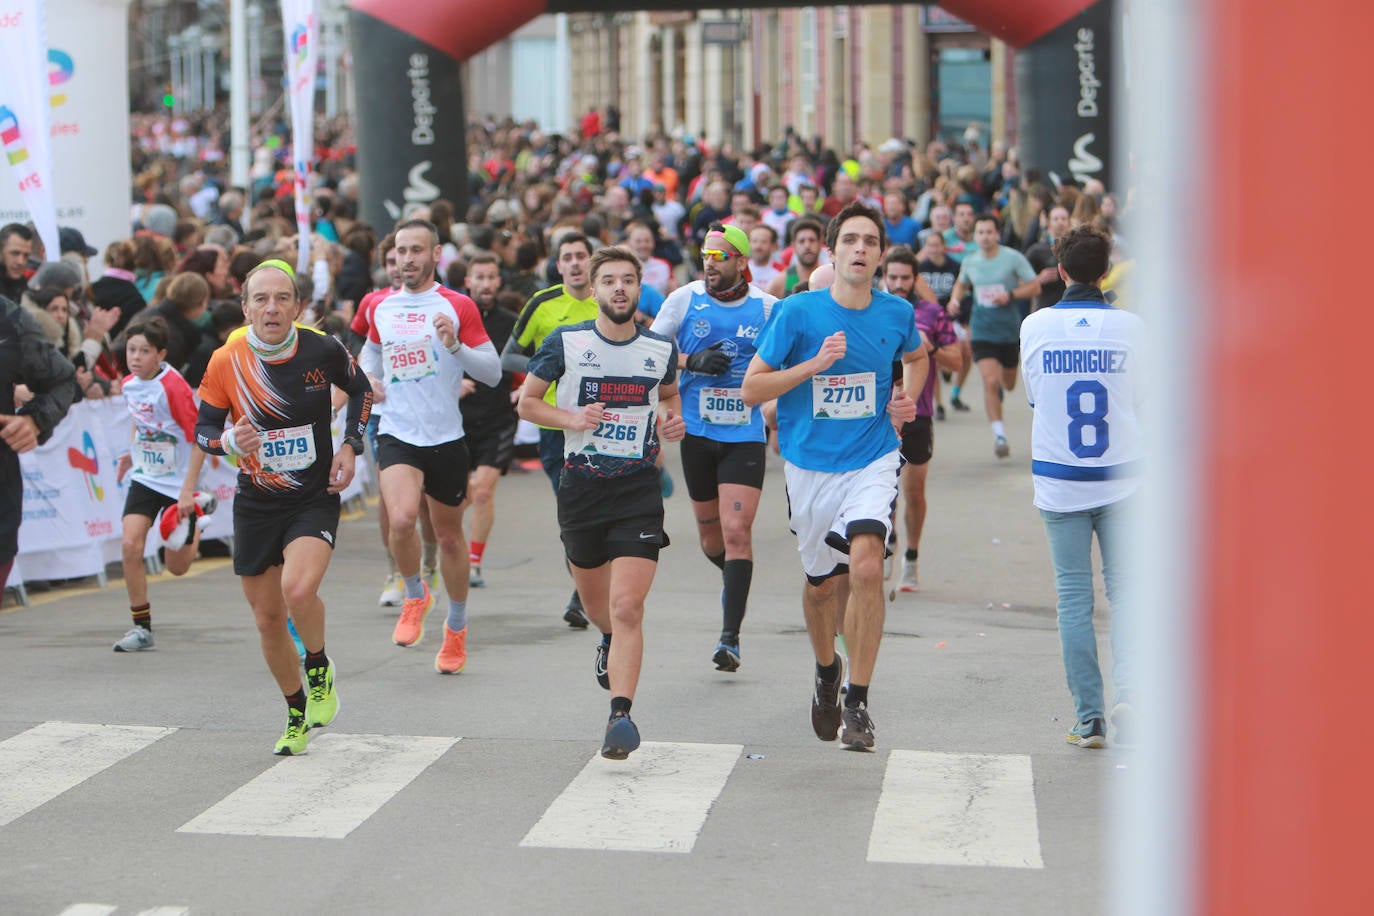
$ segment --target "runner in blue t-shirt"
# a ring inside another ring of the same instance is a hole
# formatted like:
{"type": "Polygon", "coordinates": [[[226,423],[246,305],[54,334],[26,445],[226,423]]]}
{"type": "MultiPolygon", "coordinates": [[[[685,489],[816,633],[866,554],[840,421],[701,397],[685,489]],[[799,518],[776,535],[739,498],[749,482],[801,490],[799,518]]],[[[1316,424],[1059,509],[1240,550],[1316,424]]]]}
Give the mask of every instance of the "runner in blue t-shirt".
{"type": "Polygon", "coordinates": [[[909,302],[871,288],[886,239],[882,216],[858,201],[843,208],[830,223],[826,236],[837,276],[830,288],[793,296],[778,304],[758,341],[758,350],[745,376],[742,395],[750,406],[777,398],[777,418],[791,517],[807,579],[802,603],[817,665],[812,703],[812,726],[820,740],[832,741],[843,723],[842,743],[849,749],[866,749],[874,746],[873,725],[867,710],[868,693],[884,620],[883,566],[897,495],[900,454],[897,428],[915,418],[915,404],[906,393],[892,393],[892,363],[901,360],[905,392],[921,392],[930,365],[909,302]],[[844,615],[850,674],[843,712],[838,705],[844,667],[833,649],[841,598],[849,592],[844,615]]]}
{"type": "Polygon", "coordinates": [[[677,342],[683,374],[679,385],[687,431],[681,446],[682,466],[704,554],[723,572],[723,628],[712,659],[719,671],[737,671],[741,660],[739,636],[753,573],[752,526],[760,499],[765,467],[765,434],[760,409],[745,406],[740,385],[755,351],[755,341],[776,299],[751,285],[749,238],[741,228],[714,224],[709,228],[702,251],[705,277],[671,293],[651,329],[677,342]]]}

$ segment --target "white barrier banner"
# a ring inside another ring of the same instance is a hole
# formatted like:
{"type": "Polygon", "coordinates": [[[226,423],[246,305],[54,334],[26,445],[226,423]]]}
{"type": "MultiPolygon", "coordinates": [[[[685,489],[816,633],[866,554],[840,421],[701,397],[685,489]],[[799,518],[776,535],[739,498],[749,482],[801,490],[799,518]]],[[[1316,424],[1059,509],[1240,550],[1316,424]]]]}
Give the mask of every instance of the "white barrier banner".
{"type": "MultiPolygon", "coordinates": [[[[46,0],[48,46],[45,90],[47,94],[51,161],[57,224],[78,228],[89,244],[102,251],[109,242],[130,236],[129,184],[130,175],[127,41],[110,39],[129,33],[128,0],[46,0]]],[[[29,205],[11,182],[0,182],[0,224],[31,220],[29,205]]],[[[93,275],[99,270],[100,258],[90,260],[93,275]]],[[[0,0],[0,8],[10,1],[0,0]]]]}
{"type": "Polygon", "coordinates": [[[17,190],[37,229],[51,260],[55,260],[59,250],[51,152],[49,117],[49,66],[43,0],[0,0],[0,145],[8,165],[9,185],[17,190]]]}
{"type": "Polygon", "coordinates": [[[308,273],[310,269],[311,211],[310,175],[314,138],[314,106],[318,52],[318,26],[315,0],[282,0],[283,32],[286,41],[285,68],[287,72],[292,134],[292,158],[294,170],[296,217],[298,236],[298,271],[308,273]]]}

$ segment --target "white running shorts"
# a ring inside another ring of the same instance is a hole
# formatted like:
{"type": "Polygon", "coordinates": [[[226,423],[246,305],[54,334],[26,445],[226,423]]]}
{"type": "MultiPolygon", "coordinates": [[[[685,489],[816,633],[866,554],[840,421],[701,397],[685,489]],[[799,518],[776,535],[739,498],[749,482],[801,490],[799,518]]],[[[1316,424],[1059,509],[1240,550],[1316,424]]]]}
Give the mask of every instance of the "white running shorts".
{"type": "Polygon", "coordinates": [[[895,449],[865,467],[847,472],[824,472],[800,468],[786,461],[784,466],[791,530],[796,534],[804,572],[811,577],[823,577],[832,574],[839,565],[848,563],[848,555],[825,543],[828,533],[846,541],[849,524],[860,521],[876,522],[882,525],[885,543],[891,536],[892,516],[899,494],[900,449],[895,449]]]}

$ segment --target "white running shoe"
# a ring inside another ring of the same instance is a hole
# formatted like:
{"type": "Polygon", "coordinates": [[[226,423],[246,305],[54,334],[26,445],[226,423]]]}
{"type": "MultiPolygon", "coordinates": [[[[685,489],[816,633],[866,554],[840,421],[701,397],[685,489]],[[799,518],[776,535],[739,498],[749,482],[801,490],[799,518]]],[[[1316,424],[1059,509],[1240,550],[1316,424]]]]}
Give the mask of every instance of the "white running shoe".
{"type": "Polygon", "coordinates": [[[920,588],[917,570],[917,561],[913,560],[903,560],[900,587],[900,592],[918,592],[920,588]]]}
{"type": "Polygon", "coordinates": [[[379,598],[379,606],[388,607],[400,606],[404,598],[404,581],[398,572],[391,572],[384,583],[384,587],[379,598]]]}

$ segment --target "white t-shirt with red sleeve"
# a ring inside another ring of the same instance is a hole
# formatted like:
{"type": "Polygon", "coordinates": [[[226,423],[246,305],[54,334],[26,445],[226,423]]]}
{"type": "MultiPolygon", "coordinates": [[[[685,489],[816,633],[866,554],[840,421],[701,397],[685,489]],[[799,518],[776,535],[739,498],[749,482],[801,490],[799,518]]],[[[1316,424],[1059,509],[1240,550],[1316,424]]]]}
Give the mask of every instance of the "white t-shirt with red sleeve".
{"type": "Polygon", "coordinates": [[[363,370],[384,384],[384,409],[378,426],[378,435],[389,435],[413,446],[433,446],[464,437],[459,401],[463,373],[491,386],[500,380],[500,359],[485,330],[477,306],[469,297],[437,284],[419,294],[400,289],[377,304],[372,314],[367,342],[358,360],[363,370]],[[447,314],[453,320],[458,344],[457,353],[450,353],[441,342],[434,323],[439,314],[447,314]]]}
{"type": "Polygon", "coordinates": [[[177,370],[163,363],[157,375],[147,381],[131,374],[122,382],[122,392],[134,423],[134,435],[130,447],[133,480],[163,495],[177,497],[185,480],[195,436],[195,427],[198,410],[193,391],[177,370]]]}

